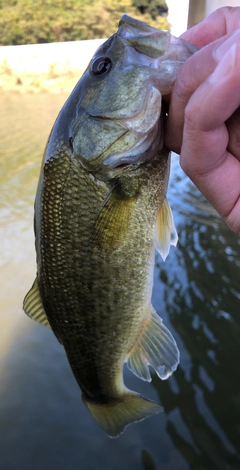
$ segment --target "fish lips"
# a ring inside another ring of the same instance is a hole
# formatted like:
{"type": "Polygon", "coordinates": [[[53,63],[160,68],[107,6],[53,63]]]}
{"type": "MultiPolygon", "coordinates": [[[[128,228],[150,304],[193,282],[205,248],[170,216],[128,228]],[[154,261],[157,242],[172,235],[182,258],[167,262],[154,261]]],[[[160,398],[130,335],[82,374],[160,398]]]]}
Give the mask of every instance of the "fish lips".
{"type": "MultiPolygon", "coordinates": [[[[146,57],[153,59],[159,58],[161,60],[159,61],[168,59],[173,60],[177,60],[183,63],[193,54],[198,51],[198,48],[183,39],[174,36],[168,31],[159,30],[125,14],[121,17],[119,24],[118,34],[122,39],[126,39],[129,44],[138,52],[146,57]]],[[[158,68],[159,64],[158,62],[156,66],[158,68]]]]}
{"type": "Polygon", "coordinates": [[[126,39],[129,44],[134,48],[134,50],[151,58],[156,58],[164,55],[168,49],[170,44],[171,38],[171,33],[168,31],[162,31],[155,28],[149,25],[124,14],[121,18],[119,24],[118,34],[122,39],[126,39]]]}

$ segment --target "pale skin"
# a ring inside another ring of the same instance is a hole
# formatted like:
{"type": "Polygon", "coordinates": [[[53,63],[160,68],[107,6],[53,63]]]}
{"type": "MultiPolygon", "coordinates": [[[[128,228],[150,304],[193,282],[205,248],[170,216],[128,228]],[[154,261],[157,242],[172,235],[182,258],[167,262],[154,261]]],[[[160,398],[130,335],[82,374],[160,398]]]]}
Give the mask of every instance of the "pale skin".
{"type": "Polygon", "coordinates": [[[166,125],[165,142],[168,148],[180,154],[180,163],[183,169],[210,202],[233,231],[240,236],[240,68],[240,7],[224,7],[214,12],[201,23],[184,33],[181,37],[201,49],[187,60],[180,70],[170,98],[168,118],[166,125]]]}

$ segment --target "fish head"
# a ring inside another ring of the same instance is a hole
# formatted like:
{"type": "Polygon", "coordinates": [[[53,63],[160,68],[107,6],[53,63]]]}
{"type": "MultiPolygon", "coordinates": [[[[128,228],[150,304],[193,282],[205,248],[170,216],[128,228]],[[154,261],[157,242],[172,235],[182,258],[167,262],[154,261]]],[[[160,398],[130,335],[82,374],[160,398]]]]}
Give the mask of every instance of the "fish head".
{"type": "Polygon", "coordinates": [[[118,31],[109,38],[95,53],[86,70],[63,109],[63,115],[67,115],[67,137],[74,155],[81,163],[84,168],[101,176],[114,174],[114,170],[126,166],[139,164],[152,158],[163,147],[163,139],[161,122],[162,96],[171,92],[179,68],[182,64],[195,50],[193,46],[180,39],[173,37],[169,31],[158,30],[127,15],[123,15],[120,21],[118,31]]]}

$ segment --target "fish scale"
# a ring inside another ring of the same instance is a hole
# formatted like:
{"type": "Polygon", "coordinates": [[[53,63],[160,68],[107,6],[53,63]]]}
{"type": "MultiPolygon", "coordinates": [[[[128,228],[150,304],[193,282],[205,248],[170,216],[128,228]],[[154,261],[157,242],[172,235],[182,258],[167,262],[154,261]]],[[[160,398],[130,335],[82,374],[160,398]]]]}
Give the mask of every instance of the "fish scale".
{"type": "MultiPolygon", "coordinates": [[[[45,188],[43,202],[43,223],[44,229],[41,233],[41,237],[48,240],[48,244],[41,243],[41,267],[39,273],[39,286],[42,293],[44,309],[48,311],[48,318],[61,341],[64,345],[61,333],[61,324],[65,322],[72,323],[81,323],[86,321],[86,327],[81,330],[84,338],[90,322],[91,329],[106,330],[106,325],[102,323],[104,317],[110,320],[110,332],[111,328],[111,316],[115,313],[116,305],[120,303],[121,316],[126,315],[126,331],[135,318],[129,314],[129,304],[133,303],[135,309],[137,304],[141,306],[149,273],[144,269],[149,258],[149,251],[153,252],[153,229],[157,211],[162,199],[162,188],[156,181],[156,164],[154,164],[152,174],[144,171],[142,187],[148,196],[148,200],[143,196],[144,205],[152,210],[147,212],[139,199],[132,217],[132,223],[134,230],[128,227],[128,236],[124,242],[125,246],[124,251],[122,247],[114,252],[107,250],[96,249],[91,248],[89,241],[96,217],[99,211],[99,194],[92,184],[92,195],[86,173],[79,163],[70,159],[66,154],[60,158],[54,158],[46,165],[45,176],[45,188]],[[62,167],[68,168],[68,178],[62,178],[62,185],[61,189],[59,176],[62,171],[62,167]],[[141,267],[144,275],[143,279],[137,278],[134,283],[129,283],[135,272],[141,272],[141,267]],[[121,286],[124,282],[128,287],[124,296],[121,286]],[[106,306],[105,290],[108,289],[109,299],[106,306]],[[128,253],[128,260],[120,255],[122,251],[128,253]],[[82,318],[79,313],[84,308],[86,315],[82,318]],[[79,270],[77,270],[75,248],[77,252],[79,270]],[[85,196],[87,190],[90,203],[87,204],[85,196]],[[56,240],[62,245],[56,251],[56,240]],[[58,189],[51,182],[58,181],[58,189]],[[150,228],[146,231],[146,218],[150,228]],[[145,245],[143,238],[143,226],[145,234],[145,245]],[[59,200],[59,207],[56,206],[56,200],[59,200]],[[61,199],[57,196],[58,191],[61,195],[61,199]],[[142,249],[139,257],[138,248],[142,249]],[[101,271],[105,276],[98,276],[101,271]],[[155,187],[155,195],[153,191],[153,183],[155,187]],[[72,203],[73,197],[77,204],[72,203]],[[82,247],[79,251],[79,241],[82,247]],[[72,177],[76,173],[78,177],[72,177]],[[50,282],[46,282],[50,276],[50,282]],[[116,281],[111,282],[112,278],[116,281]]],[[[101,185],[102,203],[110,189],[101,185]]],[[[160,172],[165,171],[161,157],[157,162],[160,172]]],[[[107,364],[103,352],[101,356],[106,370],[107,364]]],[[[125,351],[125,356],[129,348],[127,344],[125,351]]],[[[117,348],[114,344],[112,355],[117,348]]],[[[91,337],[87,335],[88,341],[91,342],[91,337]]],[[[123,323],[121,327],[124,336],[123,323]]],[[[130,337],[129,344],[133,343],[130,337]]]]}

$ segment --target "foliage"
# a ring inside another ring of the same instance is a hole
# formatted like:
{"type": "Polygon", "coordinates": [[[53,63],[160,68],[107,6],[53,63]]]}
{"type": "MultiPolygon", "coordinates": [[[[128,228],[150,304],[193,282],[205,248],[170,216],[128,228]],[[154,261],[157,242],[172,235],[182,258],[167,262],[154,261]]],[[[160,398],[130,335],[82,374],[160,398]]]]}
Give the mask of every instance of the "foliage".
{"type": "MultiPolygon", "coordinates": [[[[169,24],[166,16],[157,16],[154,21],[149,10],[141,15],[139,7],[132,4],[133,0],[20,0],[0,0],[0,45],[9,45],[43,43],[108,37],[116,31],[120,16],[124,13],[128,14],[161,29],[169,29],[169,24]]],[[[140,4],[147,0],[140,1],[140,4]]]]}
{"type": "Polygon", "coordinates": [[[151,16],[153,20],[157,20],[156,19],[159,15],[162,16],[166,15],[167,12],[168,14],[168,8],[166,2],[163,0],[133,0],[133,5],[143,14],[147,13],[151,16]]]}

